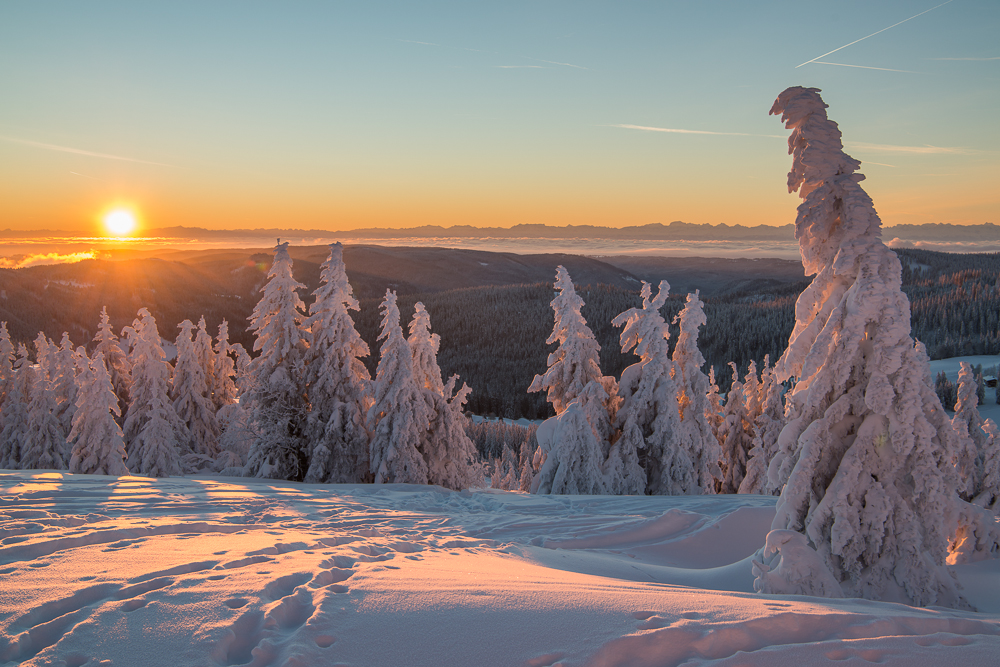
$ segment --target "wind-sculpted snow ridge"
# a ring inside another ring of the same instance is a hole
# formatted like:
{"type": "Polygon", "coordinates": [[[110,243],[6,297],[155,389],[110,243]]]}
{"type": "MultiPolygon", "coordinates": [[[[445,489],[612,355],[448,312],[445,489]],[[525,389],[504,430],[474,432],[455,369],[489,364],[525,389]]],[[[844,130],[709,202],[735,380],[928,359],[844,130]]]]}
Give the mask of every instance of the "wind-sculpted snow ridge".
{"type": "Polygon", "coordinates": [[[545,496],[487,490],[455,492],[426,485],[313,485],[261,479],[210,477],[171,478],[115,477],[36,471],[0,472],[0,665],[99,665],[304,667],[308,665],[475,665],[480,666],[771,665],[786,664],[991,665],[1000,651],[1000,568],[994,559],[955,567],[977,612],[919,608],[863,600],[753,594],[749,562],[774,519],[774,496],[545,496]]]}

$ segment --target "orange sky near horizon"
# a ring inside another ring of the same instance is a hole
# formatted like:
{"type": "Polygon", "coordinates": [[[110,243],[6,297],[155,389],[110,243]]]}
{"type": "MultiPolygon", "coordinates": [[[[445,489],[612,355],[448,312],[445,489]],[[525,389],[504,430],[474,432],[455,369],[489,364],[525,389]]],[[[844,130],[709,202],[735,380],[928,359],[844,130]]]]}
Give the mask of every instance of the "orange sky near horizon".
{"type": "Polygon", "coordinates": [[[369,227],[403,229],[425,225],[510,227],[518,224],[632,226],[679,221],[695,224],[785,225],[793,222],[799,198],[786,192],[787,130],[767,113],[776,95],[791,84],[819,87],[843,133],[846,152],[863,162],[864,183],[886,227],[907,223],[1000,224],[1000,92],[995,34],[1000,25],[1000,4],[973,0],[918,7],[903,0],[872,4],[849,0],[832,19],[826,5],[805,5],[792,12],[778,1],[729,5],[721,14],[708,3],[658,3],[627,8],[569,3],[506,2],[502,8],[445,2],[418,8],[394,2],[390,13],[371,6],[246,3],[170,7],[111,1],[95,5],[61,2],[57,11],[30,3],[0,3],[0,229],[101,234],[103,215],[112,207],[128,207],[144,229],[167,227],[316,229],[336,232],[369,227]]]}

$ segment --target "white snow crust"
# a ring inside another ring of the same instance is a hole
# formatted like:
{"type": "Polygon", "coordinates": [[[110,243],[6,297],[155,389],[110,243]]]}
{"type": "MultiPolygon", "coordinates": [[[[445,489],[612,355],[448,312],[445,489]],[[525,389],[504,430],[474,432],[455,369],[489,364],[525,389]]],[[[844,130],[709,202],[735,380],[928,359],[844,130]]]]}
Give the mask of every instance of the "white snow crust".
{"type": "Polygon", "coordinates": [[[675,497],[547,496],[487,490],[458,492],[422,485],[316,485],[261,479],[213,477],[114,477],[30,470],[0,472],[0,665],[132,665],[182,667],[190,665],[523,666],[821,665],[994,666],[1000,651],[1000,560],[987,560],[954,568],[976,612],[850,599],[754,594],[750,561],[771,527],[775,496],[715,495],[675,497]]]}

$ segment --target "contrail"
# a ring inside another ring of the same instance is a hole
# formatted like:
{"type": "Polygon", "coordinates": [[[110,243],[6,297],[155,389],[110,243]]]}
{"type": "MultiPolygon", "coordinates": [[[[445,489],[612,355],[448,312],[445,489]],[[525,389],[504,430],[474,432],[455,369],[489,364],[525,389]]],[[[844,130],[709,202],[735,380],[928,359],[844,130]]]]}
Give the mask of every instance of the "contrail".
{"type": "Polygon", "coordinates": [[[812,61],[812,64],[818,64],[831,65],[855,68],[860,68],[874,70],[894,72],[922,74],[919,72],[904,70],[867,66],[855,65],[815,60],[817,61],[812,61]]]}
{"type": "Polygon", "coordinates": [[[886,31],[908,21],[916,18],[947,4],[955,0],[947,0],[947,1],[913,16],[866,36],[824,54],[813,59],[796,66],[798,68],[808,64],[813,63],[818,60],[859,42],[886,31]]]}
{"type": "Polygon", "coordinates": [[[172,166],[167,164],[102,153],[33,141],[0,135],[0,140],[42,149],[101,158],[161,166],[172,166]]]}
{"type": "Polygon", "coordinates": [[[724,132],[666,128],[633,125],[629,124],[616,124],[610,126],[619,128],[648,131],[659,132],[683,134],[708,135],[733,136],[746,136],[784,139],[786,137],[779,135],[769,135],[745,133],[733,132],[724,132]]]}

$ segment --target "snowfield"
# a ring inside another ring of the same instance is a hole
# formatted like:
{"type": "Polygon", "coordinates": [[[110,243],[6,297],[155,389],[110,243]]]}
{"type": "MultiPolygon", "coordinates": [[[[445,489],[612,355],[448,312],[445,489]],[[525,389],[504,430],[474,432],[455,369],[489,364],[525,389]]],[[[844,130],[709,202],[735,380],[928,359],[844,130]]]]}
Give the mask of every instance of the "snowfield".
{"type": "Polygon", "coordinates": [[[746,495],[683,497],[544,496],[488,490],[458,492],[418,485],[316,485],[225,477],[121,478],[50,471],[0,471],[0,665],[184,665],[529,666],[813,665],[986,666],[1000,663],[1000,561],[993,559],[954,568],[977,613],[850,599],[753,594],[750,557],[761,547],[774,515],[775,497],[746,495]]]}

